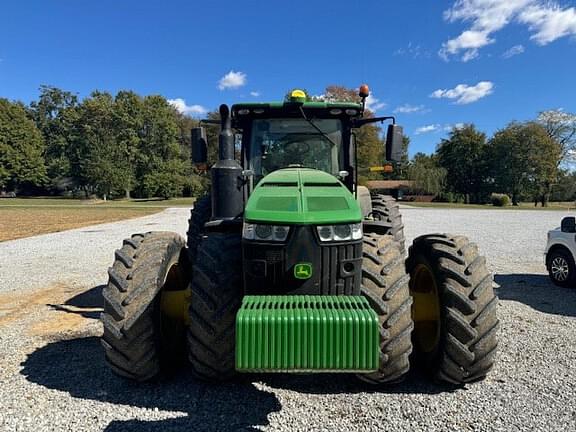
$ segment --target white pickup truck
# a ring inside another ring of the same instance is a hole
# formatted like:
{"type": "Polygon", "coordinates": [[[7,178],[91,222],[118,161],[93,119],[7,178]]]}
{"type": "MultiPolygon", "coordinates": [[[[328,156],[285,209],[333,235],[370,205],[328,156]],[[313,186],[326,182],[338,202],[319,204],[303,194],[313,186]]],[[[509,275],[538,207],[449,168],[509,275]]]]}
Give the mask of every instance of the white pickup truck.
{"type": "Polygon", "coordinates": [[[551,281],[557,285],[567,287],[576,287],[576,217],[564,217],[561,222],[561,226],[548,232],[547,243],[545,253],[545,262],[551,281]]]}

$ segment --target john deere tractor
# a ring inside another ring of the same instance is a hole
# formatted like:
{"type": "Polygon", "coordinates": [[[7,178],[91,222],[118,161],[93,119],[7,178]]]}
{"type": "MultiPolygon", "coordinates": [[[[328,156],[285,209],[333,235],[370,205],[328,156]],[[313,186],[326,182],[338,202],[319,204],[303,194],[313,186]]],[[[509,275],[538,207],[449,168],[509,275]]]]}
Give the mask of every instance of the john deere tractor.
{"type": "MultiPolygon", "coordinates": [[[[153,232],[132,235],[116,253],[104,291],[103,342],[107,361],[115,373],[139,381],[149,380],[178,359],[188,357],[194,376],[207,381],[227,380],[242,372],[349,372],[372,384],[400,381],[414,363],[435,379],[458,385],[483,379],[492,367],[497,344],[497,302],[484,258],[466,237],[448,234],[433,234],[416,237],[405,258],[404,231],[398,204],[391,197],[375,194],[358,185],[358,168],[355,130],[373,122],[388,122],[385,149],[387,167],[399,159],[403,133],[393,117],[364,117],[367,86],[360,87],[361,103],[307,101],[303,91],[294,91],[284,103],[246,103],[220,107],[219,159],[211,168],[211,194],[197,200],[192,211],[186,241],[175,233],[153,232]]],[[[192,129],[192,160],[199,166],[207,166],[206,133],[203,127],[192,129]]]]}

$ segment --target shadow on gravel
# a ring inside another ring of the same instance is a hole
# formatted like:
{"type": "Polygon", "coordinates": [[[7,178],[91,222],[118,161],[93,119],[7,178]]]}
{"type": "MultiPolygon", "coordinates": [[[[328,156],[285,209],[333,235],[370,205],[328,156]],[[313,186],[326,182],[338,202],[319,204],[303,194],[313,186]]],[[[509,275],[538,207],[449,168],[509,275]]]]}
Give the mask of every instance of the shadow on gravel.
{"type": "Polygon", "coordinates": [[[102,296],[101,292],[105,285],[100,285],[85,291],[69,299],[64,304],[48,304],[48,306],[56,310],[57,310],[80,315],[85,318],[94,319],[99,319],[102,308],[102,296]]]}
{"type": "Polygon", "coordinates": [[[463,388],[439,383],[433,383],[430,378],[417,371],[411,371],[402,382],[395,384],[387,384],[376,386],[363,382],[352,374],[314,374],[306,375],[274,374],[257,376],[257,379],[273,387],[309,394],[345,394],[366,393],[393,394],[432,394],[447,393],[463,388]]]}
{"type": "Polygon", "coordinates": [[[566,316],[576,316],[576,289],[557,287],[550,281],[548,276],[543,274],[495,274],[494,279],[499,286],[496,290],[498,297],[503,300],[511,300],[523,303],[541,312],[566,316]]]}
{"type": "MultiPolygon", "coordinates": [[[[50,343],[34,352],[22,363],[23,369],[21,373],[30,381],[51,389],[67,392],[73,397],[110,403],[134,406],[140,408],[177,411],[175,418],[160,420],[116,420],[111,422],[104,431],[111,432],[139,432],[164,430],[169,431],[213,431],[236,430],[256,430],[256,426],[268,425],[268,415],[281,409],[280,403],[274,394],[257,389],[252,383],[242,382],[217,385],[208,385],[195,381],[184,371],[164,378],[159,382],[138,384],[121,379],[112,374],[105,363],[98,337],[87,337],[50,343]]],[[[95,407],[95,415],[102,409],[110,410],[110,408],[95,407]]]]}

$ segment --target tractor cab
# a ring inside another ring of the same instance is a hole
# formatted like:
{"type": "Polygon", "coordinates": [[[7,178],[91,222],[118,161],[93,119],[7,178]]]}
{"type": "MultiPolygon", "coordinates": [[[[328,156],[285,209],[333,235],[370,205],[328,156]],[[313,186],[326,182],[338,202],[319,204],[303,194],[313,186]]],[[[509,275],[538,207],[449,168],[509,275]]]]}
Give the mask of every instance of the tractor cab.
{"type": "MultiPolygon", "coordinates": [[[[386,136],[386,159],[390,162],[399,160],[402,142],[402,128],[395,124],[395,117],[364,117],[365,107],[365,98],[369,95],[367,86],[362,86],[359,93],[362,103],[346,102],[329,102],[307,101],[305,93],[300,90],[292,91],[288,100],[283,102],[234,104],[229,111],[228,106],[222,106],[220,111],[223,133],[227,129],[226,124],[229,116],[230,127],[241,139],[240,164],[237,168],[242,168],[244,202],[264,177],[275,171],[287,168],[306,168],[326,172],[341,182],[352,192],[356,192],[358,167],[356,157],[357,151],[354,130],[368,123],[391,121],[386,136]]],[[[193,161],[197,164],[206,164],[206,134],[202,127],[193,130],[192,138],[193,161]]],[[[234,135],[230,132],[226,134],[230,138],[234,135]]]]}

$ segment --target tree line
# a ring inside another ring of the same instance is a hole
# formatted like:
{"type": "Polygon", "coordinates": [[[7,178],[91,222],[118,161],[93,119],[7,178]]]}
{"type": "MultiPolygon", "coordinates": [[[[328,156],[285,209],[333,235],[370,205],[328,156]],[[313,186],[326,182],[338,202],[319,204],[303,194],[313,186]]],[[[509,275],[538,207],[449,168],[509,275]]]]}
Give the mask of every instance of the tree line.
{"type": "Polygon", "coordinates": [[[125,196],[148,197],[152,196],[169,197],[185,194],[193,194],[204,187],[202,178],[194,173],[190,160],[189,131],[198,122],[178,113],[163,96],[141,96],[131,91],[120,91],[114,96],[106,92],[95,91],[81,102],[73,93],[49,86],[41,86],[39,99],[27,105],[0,98],[0,189],[30,194],[72,194],[107,197],[125,196]]]}
{"type": "Polygon", "coordinates": [[[493,193],[508,195],[515,206],[521,201],[533,201],[545,207],[551,199],[558,201],[568,201],[576,199],[576,176],[570,168],[576,149],[576,115],[559,110],[541,112],[535,120],[524,122],[512,122],[489,138],[472,124],[453,128],[447,139],[442,139],[432,155],[417,153],[407,166],[406,176],[414,181],[416,192],[436,195],[439,200],[472,203],[487,203],[493,193]]]}

